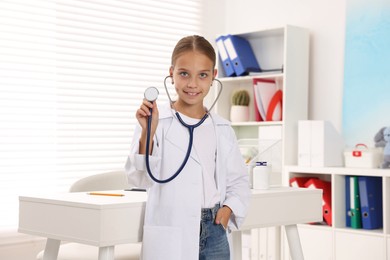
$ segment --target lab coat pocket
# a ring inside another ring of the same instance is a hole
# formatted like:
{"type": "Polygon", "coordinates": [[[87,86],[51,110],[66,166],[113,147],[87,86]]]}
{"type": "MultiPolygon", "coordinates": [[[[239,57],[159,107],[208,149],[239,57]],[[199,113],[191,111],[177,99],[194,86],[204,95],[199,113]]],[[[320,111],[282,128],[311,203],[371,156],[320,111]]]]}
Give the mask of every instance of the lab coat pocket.
{"type": "Polygon", "coordinates": [[[182,233],[181,228],[177,227],[163,226],[144,226],[143,243],[143,251],[142,249],[143,260],[169,259],[170,260],[182,260],[182,233]]]}

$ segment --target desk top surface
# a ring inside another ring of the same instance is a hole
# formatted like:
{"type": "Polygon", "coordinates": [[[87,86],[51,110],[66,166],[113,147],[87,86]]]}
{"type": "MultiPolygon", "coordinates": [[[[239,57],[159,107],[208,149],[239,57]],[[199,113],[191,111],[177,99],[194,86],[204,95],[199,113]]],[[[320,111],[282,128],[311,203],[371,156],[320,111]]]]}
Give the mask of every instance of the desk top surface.
{"type": "Polygon", "coordinates": [[[35,194],[23,196],[19,196],[19,202],[31,202],[53,204],[58,204],[70,206],[101,209],[106,208],[116,208],[134,206],[143,206],[147,199],[147,193],[140,191],[134,191],[114,190],[112,191],[98,191],[99,193],[106,194],[120,194],[124,196],[114,196],[92,195],[88,192],[81,192],[49,193],[45,193],[35,194]]]}
{"type": "MultiPolygon", "coordinates": [[[[113,190],[115,191],[99,191],[99,193],[110,194],[120,194],[124,196],[113,196],[91,195],[87,192],[59,193],[43,193],[19,196],[19,202],[30,202],[54,204],[58,204],[72,206],[76,206],[99,209],[135,206],[143,206],[147,199],[147,192],[135,191],[113,190]]],[[[252,198],[262,197],[274,197],[294,195],[301,195],[317,193],[323,191],[313,189],[286,187],[271,187],[270,189],[264,190],[251,190],[252,194],[252,198]]]]}

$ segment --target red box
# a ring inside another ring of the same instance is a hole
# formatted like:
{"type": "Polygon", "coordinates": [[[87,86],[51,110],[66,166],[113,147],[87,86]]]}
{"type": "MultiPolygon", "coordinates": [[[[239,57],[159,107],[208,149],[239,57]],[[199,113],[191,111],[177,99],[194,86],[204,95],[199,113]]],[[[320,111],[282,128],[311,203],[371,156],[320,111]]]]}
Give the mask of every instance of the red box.
{"type": "Polygon", "coordinates": [[[305,183],[311,179],[317,179],[319,178],[311,177],[294,177],[289,180],[289,183],[292,188],[293,187],[305,187],[305,183]]]}
{"type": "Polygon", "coordinates": [[[313,178],[313,179],[308,180],[305,184],[306,189],[307,188],[311,188],[322,189],[323,191],[323,217],[325,222],[330,226],[332,226],[332,215],[331,194],[331,182],[313,178]]]}

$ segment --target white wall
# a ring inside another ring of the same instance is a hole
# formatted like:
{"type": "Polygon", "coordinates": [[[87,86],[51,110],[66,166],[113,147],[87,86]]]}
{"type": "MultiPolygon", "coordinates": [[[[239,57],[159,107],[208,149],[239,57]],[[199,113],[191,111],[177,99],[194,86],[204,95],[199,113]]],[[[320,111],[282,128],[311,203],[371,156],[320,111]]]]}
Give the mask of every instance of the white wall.
{"type": "MultiPolygon", "coordinates": [[[[214,39],[217,34],[257,30],[289,24],[308,28],[311,32],[311,59],[309,99],[309,119],[330,120],[341,131],[343,75],[345,19],[345,0],[314,1],[310,0],[274,0],[270,1],[260,0],[204,0],[204,21],[206,30],[204,34],[209,40],[214,39]]],[[[0,259],[28,260],[27,255],[35,256],[37,251],[43,248],[43,241],[24,244],[0,247],[0,259]],[[16,252],[23,256],[17,257],[16,252]]]]}
{"type": "Polygon", "coordinates": [[[215,35],[225,33],[236,33],[280,26],[288,24],[309,28],[311,35],[310,66],[309,93],[309,119],[318,120],[329,120],[340,132],[342,125],[342,103],[344,60],[345,16],[346,0],[317,1],[309,0],[239,0],[219,0],[215,1],[205,1],[205,21],[209,23],[207,27],[206,35],[215,38],[215,35]],[[224,24],[220,23],[224,18],[224,24]]]}

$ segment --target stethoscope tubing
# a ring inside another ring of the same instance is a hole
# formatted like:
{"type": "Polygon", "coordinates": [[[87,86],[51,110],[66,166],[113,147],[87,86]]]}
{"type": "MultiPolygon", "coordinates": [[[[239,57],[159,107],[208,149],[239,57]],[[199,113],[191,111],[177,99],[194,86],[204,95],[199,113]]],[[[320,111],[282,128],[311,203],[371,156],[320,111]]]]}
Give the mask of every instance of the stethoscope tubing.
{"type": "Polygon", "coordinates": [[[147,128],[146,153],[145,158],[146,162],[146,166],[148,174],[152,180],[156,182],[161,184],[170,182],[171,181],[177,177],[184,168],[187,163],[192,150],[194,129],[199,126],[207,119],[208,115],[209,114],[205,114],[201,120],[197,123],[193,125],[189,125],[184,122],[180,116],[178,112],[175,112],[176,115],[181,124],[188,129],[189,133],[189,141],[186,155],[182,163],[176,172],[170,177],[166,179],[157,179],[153,174],[150,168],[149,158],[150,136],[151,132],[152,112],[151,114],[148,118],[147,128]]]}
{"type": "MultiPolygon", "coordinates": [[[[157,179],[152,172],[150,168],[149,154],[150,146],[151,125],[152,119],[152,109],[150,109],[150,116],[148,116],[147,124],[146,149],[145,160],[147,172],[151,179],[157,183],[162,184],[167,183],[171,181],[177,177],[184,168],[187,163],[191,153],[192,149],[193,141],[194,129],[202,124],[208,117],[209,113],[216,103],[222,91],[222,83],[218,80],[214,79],[220,84],[220,89],[216,98],[210,108],[207,112],[198,123],[191,125],[184,122],[181,117],[177,111],[175,111],[175,115],[181,124],[188,129],[189,135],[189,141],[186,155],[182,163],[178,169],[173,175],[168,178],[164,179],[157,179]]],[[[172,76],[167,76],[164,80],[164,86],[166,90],[170,103],[173,104],[166,85],[166,80],[172,76]]]]}

